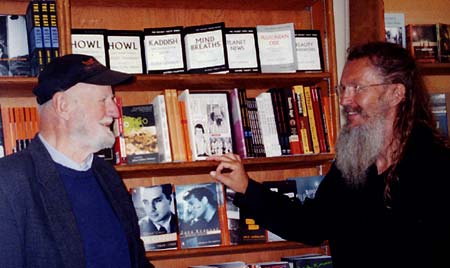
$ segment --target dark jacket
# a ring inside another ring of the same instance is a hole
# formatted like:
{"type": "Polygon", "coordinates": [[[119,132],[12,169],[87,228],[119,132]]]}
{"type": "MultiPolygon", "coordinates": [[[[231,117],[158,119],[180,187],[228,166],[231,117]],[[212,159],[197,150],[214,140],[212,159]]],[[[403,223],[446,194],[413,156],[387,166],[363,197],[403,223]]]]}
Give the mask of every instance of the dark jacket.
{"type": "Polygon", "coordinates": [[[367,183],[360,188],[350,187],[345,183],[339,170],[333,165],[317,190],[315,198],[305,201],[303,205],[299,202],[292,202],[288,198],[265,189],[261,184],[251,180],[245,195],[236,195],[235,203],[250,212],[258,223],[287,239],[315,245],[328,239],[334,268],[373,267],[442,267],[441,265],[448,262],[447,257],[450,250],[450,223],[448,215],[450,208],[450,150],[435,143],[430,130],[415,128],[408,143],[406,155],[399,164],[398,181],[392,188],[392,199],[391,208],[387,208],[383,198],[385,173],[378,175],[374,164],[369,170],[367,183]]]}
{"type": "MultiPolygon", "coordinates": [[[[81,238],[71,206],[62,181],[50,156],[40,139],[36,137],[25,150],[4,158],[0,160],[0,235],[1,239],[0,248],[0,267],[7,268],[31,267],[60,268],[64,267],[77,268],[85,267],[85,262],[81,238]]],[[[110,164],[101,159],[94,157],[92,168],[98,181],[124,229],[128,242],[132,267],[153,267],[145,257],[145,251],[140,237],[136,214],[130,197],[120,177],[110,164]]]]}

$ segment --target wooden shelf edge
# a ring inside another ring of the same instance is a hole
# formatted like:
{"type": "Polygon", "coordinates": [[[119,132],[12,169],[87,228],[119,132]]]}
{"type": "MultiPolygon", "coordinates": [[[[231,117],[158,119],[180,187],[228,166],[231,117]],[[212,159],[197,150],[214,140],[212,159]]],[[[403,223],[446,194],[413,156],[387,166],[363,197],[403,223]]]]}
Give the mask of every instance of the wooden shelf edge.
{"type": "Polygon", "coordinates": [[[254,244],[244,245],[236,245],[224,246],[210,247],[187,249],[168,250],[160,251],[150,251],[146,252],[146,257],[151,260],[174,259],[182,258],[203,256],[208,255],[219,255],[237,253],[242,253],[263,251],[272,250],[281,250],[301,248],[308,248],[313,247],[301,243],[284,241],[280,241],[278,242],[271,242],[254,244]]]}
{"type": "MultiPolygon", "coordinates": [[[[207,174],[217,166],[217,163],[210,161],[197,161],[193,162],[181,162],[159,163],[144,164],[124,165],[120,165],[116,166],[116,170],[119,172],[123,179],[140,178],[152,176],[188,175],[201,174],[207,174]]],[[[252,158],[244,159],[243,161],[246,171],[269,170],[289,169],[316,166],[329,163],[334,159],[335,155],[331,153],[322,153],[324,154],[304,155],[297,155],[276,157],[258,158],[252,158]]]]}

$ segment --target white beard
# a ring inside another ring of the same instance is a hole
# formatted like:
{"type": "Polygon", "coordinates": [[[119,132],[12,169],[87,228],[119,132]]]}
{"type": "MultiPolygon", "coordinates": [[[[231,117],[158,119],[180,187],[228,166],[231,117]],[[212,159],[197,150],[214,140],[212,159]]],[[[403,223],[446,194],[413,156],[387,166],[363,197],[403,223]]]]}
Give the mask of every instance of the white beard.
{"type": "Polygon", "coordinates": [[[336,145],[336,165],[349,185],[356,187],[363,185],[366,181],[367,171],[370,166],[375,163],[375,160],[382,150],[385,136],[384,133],[384,120],[382,116],[377,116],[374,121],[360,126],[352,127],[344,126],[341,130],[336,145]]]}

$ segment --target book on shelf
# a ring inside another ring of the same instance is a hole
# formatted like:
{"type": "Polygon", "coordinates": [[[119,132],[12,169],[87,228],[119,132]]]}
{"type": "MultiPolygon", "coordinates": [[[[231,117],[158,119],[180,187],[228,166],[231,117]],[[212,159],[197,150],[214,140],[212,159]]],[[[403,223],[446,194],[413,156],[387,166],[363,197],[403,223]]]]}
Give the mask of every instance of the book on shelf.
{"type": "Polygon", "coordinates": [[[44,1],[39,1],[40,14],[42,33],[44,47],[45,59],[46,63],[48,64],[53,58],[51,32],[49,14],[49,7],[48,2],[44,1]]]}
{"type": "Polygon", "coordinates": [[[440,130],[440,131],[445,137],[449,137],[448,119],[448,109],[450,101],[449,101],[446,93],[433,93],[435,94],[431,94],[430,99],[431,109],[436,122],[436,128],[440,130]]]}
{"type": "Polygon", "coordinates": [[[438,48],[436,28],[436,24],[408,24],[406,27],[406,44],[412,55],[417,62],[429,63],[433,63],[437,62],[437,53],[438,48]]]}
{"type": "Polygon", "coordinates": [[[240,221],[240,209],[233,202],[236,192],[228,187],[224,187],[225,189],[225,202],[227,221],[229,241],[230,241],[229,245],[236,245],[241,244],[240,221]]]}
{"type": "Polygon", "coordinates": [[[153,104],[148,104],[144,105],[122,106],[124,135],[125,140],[127,163],[132,164],[158,162],[159,160],[158,149],[158,145],[154,115],[153,104]]]}
{"type": "Polygon", "coordinates": [[[28,41],[26,23],[26,19],[24,15],[15,15],[11,14],[9,15],[0,15],[0,76],[30,76],[31,74],[29,55],[28,41]]]}
{"type": "Polygon", "coordinates": [[[123,105],[122,98],[119,96],[115,96],[115,101],[118,109],[118,113],[119,113],[118,117],[114,119],[113,126],[113,132],[115,136],[114,150],[115,162],[116,166],[127,162],[126,157],[126,151],[125,138],[123,120],[123,105]]]}
{"type": "Polygon", "coordinates": [[[46,64],[46,56],[44,44],[43,40],[42,27],[40,12],[40,3],[37,1],[30,1],[27,7],[26,14],[26,26],[28,39],[29,55],[31,69],[31,75],[36,76],[42,71],[46,64]]]}
{"type": "Polygon", "coordinates": [[[438,23],[436,25],[437,29],[438,51],[438,58],[439,62],[444,63],[449,63],[450,61],[450,24],[438,23]]]}
{"type": "Polygon", "coordinates": [[[385,31],[385,37],[386,41],[392,43],[397,44],[405,48],[406,48],[406,40],[405,21],[405,17],[404,13],[384,13],[385,31]]]}
{"type": "Polygon", "coordinates": [[[247,104],[246,99],[247,99],[246,90],[242,88],[234,88],[229,95],[229,100],[231,112],[232,125],[235,151],[241,158],[254,157],[254,151],[252,143],[252,134],[249,120],[247,104]]]}
{"type": "Polygon", "coordinates": [[[248,268],[246,263],[242,261],[232,261],[230,262],[225,262],[209,264],[207,265],[209,266],[217,268],[248,268]]]}
{"type": "Polygon", "coordinates": [[[291,268],[331,268],[333,267],[332,262],[331,256],[326,255],[314,254],[303,254],[305,255],[288,256],[282,257],[281,260],[283,261],[287,261],[290,265],[291,268]]]}
{"type": "Polygon", "coordinates": [[[202,25],[190,26],[183,28],[187,71],[190,73],[228,73],[228,66],[227,53],[225,41],[225,24],[222,22],[219,23],[207,24],[202,25]]]}
{"type": "Polygon", "coordinates": [[[297,71],[322,71],[324,70],[322,46],[321,36],[319,30],[295,30],[295,35],[297,66],[297,71]]]}
{"type": "Polygon", "coordinates": [[[131,74],[143,74],[146,68],[144,58],[145,58],[143,46],[143,31],[135,30],[110,30],[106,31],[108,46],[109,66],[111,70],[119,71],[131,74]]]}
{"type": "Polygon", "coordinates": [[[189,88],[180,93],[179,98],[180,103],[184,103],[186,110],[187,129],[189,133],[189,143],[191,147],[192,156],[192,160],[204,160],[210,155],[221,155],[232,152],[232,135],[229,116],[227,94],[225,93],[190,93],[189,88]]]}
{"type": "Polygon", "coordinates": [[[154,110],[156,130],[158,143],[158,148],[159,158],[160,162],[170,162],[172,161],[170,141],[168,124],[167,117],[167,111],[165,101],[163,95],[157,95],[152,101],[152,103],[154,110]]]}
{"type": "Polygon", "coordinates": [[[106,29],[71,29],[71,39],[72,53],[77,54],[84,54],[89,55],[94,57],[101,63],[106,66],[109,66],[108,45],[106,34],[106,29]]]}
{"type": "Polygon", "coordinates": [[[258,114],[256,100],[256,98],[247,98],[246,101],[248,113],[249,122],[251,131],[251,140],[253,151],[253,156],[258,157],[265,157],[266,155],[263,141],[262,136],[258,114]]]}
{"type": "Polygon", "coordinates": [[[180,107],[178,101],[178,94],[176,89],[164,89],[164,98],[165,100],[167,113],[169,130],[169,134],[172,156],[172,160],[176,162],[185,161],[187,160],[187,155],[185,147],[185,139],[182,126],[181,117],[180,107]]]}
{"type": "MultiPolygon", "coordinates": [[[[5,141],[3,131],[3,123],[2,116],[0,116],[0,158],[5,156],[5,141]]],[[[2,108],[3,107],[0,107],[0,111],[2,108]]]]}
{"type": "Polygon", "coordinates": [[[273,261],[269,262],[260,262],[252,263],[248,264],[248,268],[290,268],[289,263],[285,261],[273,261]]]}
{"type": "Polygon", "coordinates": [[[183,26],[176,26],[174,27],[148,28],[144,28],[144,46],[146,65],[146,74],[152,74],[181,73],[185,72],[184,42],[182,36],[183,26]]]}
{"type": "Polygon", "coordinates": [[[223,184],[212,182],[214,183],[202,183],[182,185],[176,185],[175,188],[179,233],[180,245],[181,249],[190,248],[206,247],[223,245],[224,241],[222,231],[226,224],[225,219],[223,184]]]}
{"type": "Polygon", "coordinates": [[[261,131],[261,135],[266,157],[280,156],[282,155],[282,151],[278,134],[275,116],[274,107],[272,101],[271,93],[267,92],[264,92],[259,94],[256,98],[257,113],[259,124],[261,131]]]}
{"type": "Polygon", "coordinates": [[[257,33],[257,39],[261,69],[261,73],[289,73],[296,72],[297,66],[296,47],[294,25],[293,23],[283,23],[285,24],[263,25],[256,25],[257,33]]]}
{"type": "Polygon", "coordinates": [[[177,215],[175,205],[174,187],[171,183],[157,185],[136,187],[131,189],[131,195],[134,207],[138,216],[138,222],[140,230],[140,236],[144,243],[145,251],[158,250],[177,249],[177,234],[178,230],[177,221],[177,215]]]}
{"type": "Polygon", "coordinates": [[[312,141],[311,132],[310,128],[305,96],[304,89],[302,85],[293,85],[292,88],[294,95],[295,100],[294,104],[297,109],[295,115],[297,118],[297,122],[299,134],[299,138],[301,139],[302,148],[304,154],[308,154],[313,153],[312,141]]]}
{"type": "Polygon", "coordinates": [[[50,26],[51,43],[52,51],[52,58],[58,57],[60,55],[59,46],[59,39],[58,20],[57,22],[58,14],[55,0],[46,0],[48,4],[48,10],[50,26]]]}
{"type": "Polygon", "coordinates": [[[297,195],[296,197],[302,202],[304,202],[306,198],[310,199],[314,199],[316,191],[324,177],[323,175],[317,175],[315,176],[307,176],[293,177],[287,178],[287,181],[294,181],[296,185],[296,191],[297,195]]]}
{"type": "Polygon", "coordinates": [[[229,69],[230,73],[237,73],[260,72],[260,66],[258,54],[258,49],[256,31],[256,27],[226,28],[225,30],[225,35],[229,69]]]}
{"type": "Polygon", "coordinates": [[[288,129],[287,125],[288,123],[286,119],[285,104],[283,98],[282,93],[280,88],[272,88],[267,91],[271,94],[273,108],[274,112],[275,120],[279,142],[281,149],[281,155],[291,155],[290,151],[289,136],[288,129]]]}
{"type": "Polygon", "coordinates": [[[323,106],[321,100],[321,90],[319,87],[315,86],[311,86],[311,93],[312,97],[314,114],[316,122],[316,129],[318,134],[319,142],[320,152],[324,153],[330,151],[329,147],[328,136],[328,131],[326,121],[323,110],[323,106]]]}
{"type": "MultiPolygon", "coordinates": [[[[265,181],[264,180],[263,185],[269,189],[274,192],[277,192],[283,194],[292,200],[296,199],[297,197],[297,186],[295,181],[289,180],[278,180],[276,181],[265,181]]],[[[267,231],[267,240],[268,242],[279,241],[285,241],[285,239],[284,239],[272,232],[268,230],[267,231]]]]}
{"type": "Polygon", "coordinates": [[[304,86],[303,89],[305,100],[306,109],[308,117],[308,120],[310,128],[310,132],[312,144],[312,149],[313,153],[320,153],[321,150],[319,142],[319,138],[318,134],[317,125],[319,123],[316,119],[315,114],[313,103],[313,98],[312,93],[311,86],[304,86]]]}

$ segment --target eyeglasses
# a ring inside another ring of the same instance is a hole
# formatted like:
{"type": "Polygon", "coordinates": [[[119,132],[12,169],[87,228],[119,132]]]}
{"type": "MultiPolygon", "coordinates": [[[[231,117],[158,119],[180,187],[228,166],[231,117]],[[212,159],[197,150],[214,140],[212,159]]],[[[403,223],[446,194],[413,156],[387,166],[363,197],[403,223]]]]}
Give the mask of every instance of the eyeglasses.
{"type": "Polygon", "coordinates": [[[348,92],[351,94],[357,95],[359,94],[366,89],[372,87],[388,85],[390,85],[393,83],[382,83],[378,84],[362,85],[357,85],[345,86],[339,85],[335,87],[335,91],[339,94],[337,95],[343,97],[345,93],[348,92]]]}

